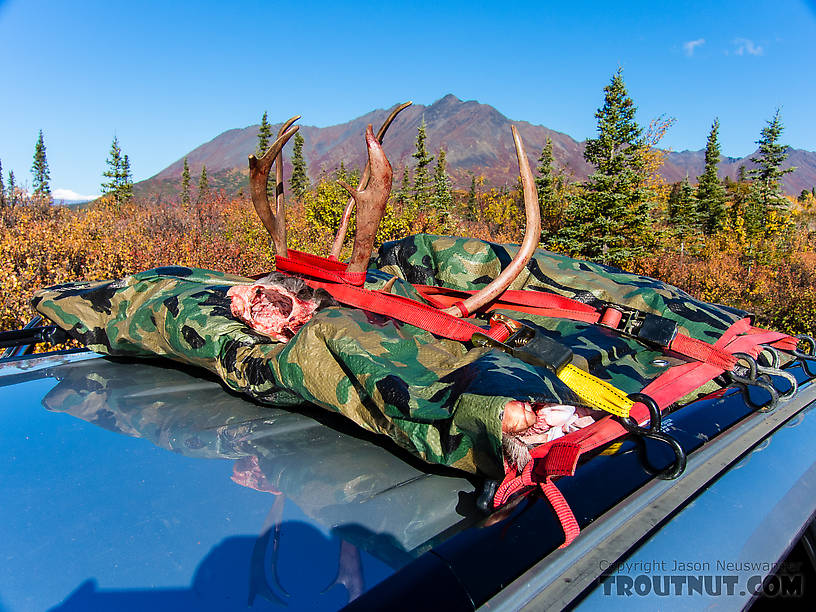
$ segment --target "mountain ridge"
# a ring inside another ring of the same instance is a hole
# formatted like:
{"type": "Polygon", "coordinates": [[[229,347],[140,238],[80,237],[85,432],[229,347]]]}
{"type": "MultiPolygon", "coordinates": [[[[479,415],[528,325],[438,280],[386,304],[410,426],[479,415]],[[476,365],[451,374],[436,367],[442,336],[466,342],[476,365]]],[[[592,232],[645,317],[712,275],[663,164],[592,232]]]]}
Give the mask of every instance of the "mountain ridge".
{"type": "MultiPolygon", "coordinates": [[[[528,158],[534,169],[547,137],[553,140],[553,152],[556,163],[573,180],[583,180],[594,170],[583,158],[584,142],[542,125],[536,125],[524,120],[511,120],[493,107],[474,100],[463,101],[450,93],[430,105],[415,104],[401,112],[386,135],[383,145],[395,171],[395,184],[401,180],[403,169],[413,167],[417,127],[425,119],[428,151],[434,156],[444,146],[453,185],[459,188],[469,188],[471,173],[484,176],[486,184],[497,186],[515,184],[518,173],[510,126],[515,124],[524,142],[528,158]]],[[[255,151],[259,124],[241,128],[232,128],[197,147],[153,176],[135,185],[136,193],[141,195],[177,193],[185,156],[193,177],[206,165],[212,186],[236,193],[245,181],[248,154],[255,151]]],[[[322,174],[332,172],[343,162],[347,168],[362,168],[365,163],[364,129],[371,122],[376,130],[394,107],[387,109],[376,109],[344,123],[323,127],[301,125],[300,132],[304,139],[304,153],[310,178],[314,183],[322,174]]],[[[789,156],[783,167],[798,166],[798,170],[782,177],[784,191],[795,195],[816,185],[816,152],[789,148],[789,156]]],[[[692,182],[703,172],[704,149],[668,152],[660,175],[671,184],[688,175],[692,182]]],[[[742,158],[722,156],[718,170],[721,177],[736,178],[740,165],[752,168],[755,152],[742,158]]],[[[284,176],[291,176],[291,157],[292,141],[284,148],[284,176]]],[[[272,129],[275,134],[280,124],[275,124],[272,129]]]]}

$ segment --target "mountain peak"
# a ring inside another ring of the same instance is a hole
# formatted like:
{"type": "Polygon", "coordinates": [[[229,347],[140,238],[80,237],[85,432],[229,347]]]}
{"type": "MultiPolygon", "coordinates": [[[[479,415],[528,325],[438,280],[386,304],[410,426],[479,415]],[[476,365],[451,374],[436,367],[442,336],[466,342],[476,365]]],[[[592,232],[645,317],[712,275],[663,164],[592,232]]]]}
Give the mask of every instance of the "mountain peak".
{"type": "Polygon", "coordinates": [[[453,94],[449,93],[443,97],[432,104],[432,106],[449,106],[455,104],[461,104],[463,101],[453,94]]]}

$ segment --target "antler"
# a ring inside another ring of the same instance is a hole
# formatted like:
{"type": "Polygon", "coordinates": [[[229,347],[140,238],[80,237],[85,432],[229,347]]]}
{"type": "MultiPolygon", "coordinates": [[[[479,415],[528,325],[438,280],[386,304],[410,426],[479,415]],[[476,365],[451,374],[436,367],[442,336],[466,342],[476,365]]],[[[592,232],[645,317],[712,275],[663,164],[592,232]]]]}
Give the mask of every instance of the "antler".
{"type": "Polygon", "coordinates": [[[298,131],[299,126],[290,127],[301,116],[294,116],[282,125],[279,131],[277,139],[259,160],[254,154],[249,154],[250,184],[251,198],[255,209],[263,224],[271,236],[275,247],[276,254],[286,257],[288,253],[287,248],[285,214],[285,205],[283,191],[282,149],[291,136],[298,131]],[[267,191],[267,184],[272,163],[276,163],[276,188],[275,207],[273,211],[269,201],[267,191]]]}
{"type": "Polygon", "coordinates": [[[500,296],[519,275],[531,258],[538,245],[541,230],[540,215],[537,192],[534,180],[521,139],[515,126],[511,126],[519,167],[525,205],[526,223],[524,238],[519,250],[508,266],[497,277],[481,290],[468,298],[459,306],[454,305],[444,310],[444,312],[460,317],[476,311],[482,306],[500,296]]]}
{"type": "Polygon", "coordinates": [[[372,128],[370,123],[366,131],[366,142],[368,149],[368,163],[370,177],[364,189],[354,189],[341,180],[340,184],[349,192],[357,207],[357,226],[352,253],[347,269],[348,273],[363,273],[367,269],[373,246],[376,233],[390,193],[392,181],[392,169],[372,128]]]}
{"type": "MultiPolygon", "coordinates": [[[[354,204],[354,199],[352,196],[348,201],[340,222],[330,253],[330,256],[335,259],[339,258],[343,243],[346,235],[350,217],[354,204]]],[[[399,113],[412,104],[412,100],[400,105],[394,109],[382,125],[377,134],[377,141],[382,144],[386,131],[399,113]]],[[[370,172],[370,165],[368,162],[365,167],[357,187],[358,190],[364,188],[369,180],[370,172]]]]}

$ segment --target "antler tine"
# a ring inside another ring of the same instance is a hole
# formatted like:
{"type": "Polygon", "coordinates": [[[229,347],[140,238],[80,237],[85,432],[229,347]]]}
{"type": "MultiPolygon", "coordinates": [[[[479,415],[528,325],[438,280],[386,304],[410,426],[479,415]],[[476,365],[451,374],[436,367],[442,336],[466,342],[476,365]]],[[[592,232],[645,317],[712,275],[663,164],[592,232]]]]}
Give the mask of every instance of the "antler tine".
{"type": "MultiPolygon", "coordinates": [[[[259,160],[254,154],[249,155],[250,187],[251,197],[254,207],[264,226],[272,237],[277,255],[287,256],[285,214],[285,210],[282,206],[273,212],[267,194],[267,183],[271,166],[275,162],[287,141],[298,131],[299,126],[294,126],[286,129],[259,160]]],[[[287,123],[290,125],[296,118],[287,123]]],[[[279,161],[278,167],[282,166],[279,161]]]]}
{"type": "MultiPolygon", "coordinates": [[[[282,147],[276,158],[276,162],[275,166],[276,170],[275,209],[276,215],[284,214],[285,205],[283,175],[283,170],[282,147]]],[[[301,118],[300,114],[292,117],[282,124],[278,132],[278,139],[292,126],[292,124],[301,118]]],[[[286,228],[284,226],[284,238],[286,228]]]]}
{"type": "Polygon", "coordinates": [[[522,184],[525,207],[526,223],[524,238],[518,252],[507,267],[492,281],[485,287],[475,294],[465,300],[461,306],[452,306],[443,311],[459,317],[478,310],[482,306],[494,300],[501,295],[518,276],[528,263],[536,249],[540,238],[541,226],[537,192],[531,169],[521,139],[515,126],[511,126],[519,167],[522,184]]]}
{"type": "Polygon", "coordinates": [[[366,141],[368,149],[368,165],[370,169],[370,177],[364,189],[354,189],[340,180],[341,185],[347,190],[357,205],[357,226],[352,253],[347,269],[348,273],[363,273],[367,269],[379,223],[384,212],[386,203],[390,194],[392,179],[392,168],[385,155],[379,141],[374,135],[372,125],[368,124],[366,132],[366,141]]]}
{"type": "MultiPolygon", "coordinates": [[[[348,199],[329,255],[335,259],[339,258],[345,238],[351,214],[354,204],[354,197],[348,199]]],[[[408,101],[395,108],[390,114],[380,128],[377,134],[377,139],[381,145],[385,135],[391,124],[399,113],[406,108],[412,105],[412,101],[408,101]]],[[[364,188],[369,180],[370,172],[370,167],[368,162],[364,169],[357,188],[358,190],[364,188]]]]}
{"type": "Polygon", "coordinates": [[[391,124],[400,112],[406,108],[412,105],[412,101],[408,101],[398,106],[398,107],[393,110],[378,131],[377,136],[378,141],[382,144],[385,135],[387,131],[391,124]]]}

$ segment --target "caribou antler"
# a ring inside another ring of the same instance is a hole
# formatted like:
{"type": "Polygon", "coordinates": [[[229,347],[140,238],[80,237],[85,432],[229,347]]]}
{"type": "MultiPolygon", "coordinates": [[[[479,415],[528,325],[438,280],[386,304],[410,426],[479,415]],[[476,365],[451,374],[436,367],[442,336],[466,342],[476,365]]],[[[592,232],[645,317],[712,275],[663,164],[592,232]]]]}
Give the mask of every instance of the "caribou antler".
{"type": "Polygon", "coordinates": [[[255,209],[263,224],[271,236],[275,247],[276,255],[287,256],[286,224],[285,219],[285,206],[283,193],[282,158],[282,149],[291,136],[298,131],[299,126],[290,127],[301,116],[294,116],[284,123],[279,131],[277,140],[273,144],[259,159],[253,154],[249,154],[250,184],[251,198],[255,209]],[[268,198],[267,184],[272,163],[276,163],[276,186],[275,207],[273,211],[268,198]]]}
{"type": "MultiPolygon", "coordinates": [[[[338,259],[344,243],[351,214],[354,204],[354,199],[352,196],[348,201],[341,219],[330,253],[331,258],[338,259]]],[[[400,105],[394,109],[382,125],[377,134],[377,140],[381,145],[389,127],[398,114],[413,103],[409,101],[400,105]]],[[[370,165],[368,162],[364,169],[357,188],[359,190],[364,188],[369,180],[370,172],[370,165]]]]}
{"type": "Polygon", "coordinates": [[[379,141],[373,132],[372,125],[368,124],[366,132],[366,142],[368,149],[368,164],[370,176],[364,189],[354,189],[341,180],[340,184],[349,192],[357,207],[357,226],[352,253],[347,269],[348,273],[364,273],[368,266],[377,230],[390,193],[392,181],[392,168],[385,155],[379,141]]]}
{"type": "Polygon", "coordinates": [[[476,311],[481,307],[499,297],[519,275],[531,258],[539,243],[541,228],[540,215],[537,192],[534,180],[521,139],[515,126],[511,126],[519,167],[525,205],[526,223],[524,238],[519,250],[508,266],[497,277],[481,290],[468,298],[461,304],[448,307],[444,312],[460,317],[476,311]]]}

